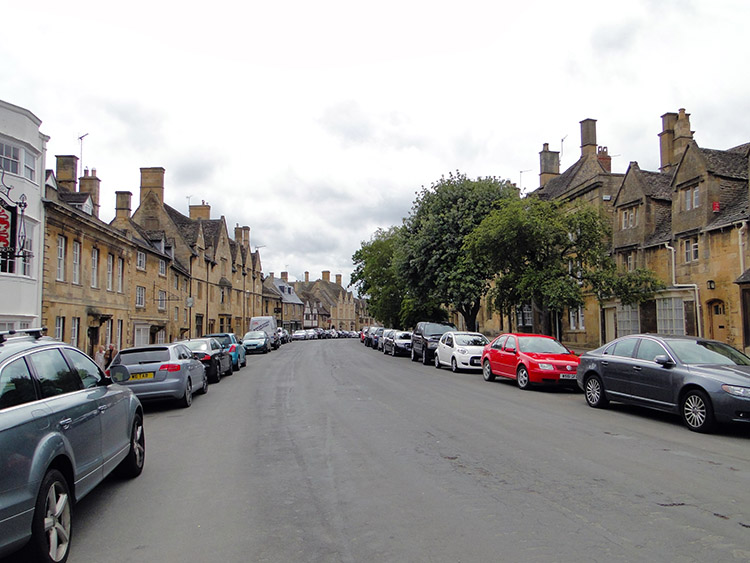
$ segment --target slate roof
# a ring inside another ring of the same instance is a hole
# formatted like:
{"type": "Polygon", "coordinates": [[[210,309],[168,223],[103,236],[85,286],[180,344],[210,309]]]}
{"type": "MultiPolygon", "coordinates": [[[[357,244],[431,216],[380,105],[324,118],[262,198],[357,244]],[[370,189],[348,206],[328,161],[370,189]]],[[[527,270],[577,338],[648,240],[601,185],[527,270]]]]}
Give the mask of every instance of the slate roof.
{"type": "Polygon", "coordinates": [[[672,174],[640,170],[645,186],[645,195],[654,199],[665,201],[672,201],[672,189],[671,184],[672,178],[672,174]]]}
{"type": "Polygon", "coordinates": [[[750,218],[748,196],[748,185],[747,181],[735,180],[724,180],[720,182],[720,210],[706,226],[706,230],[711,230],[724,227],[743,220],[750,218]]]}
{"type": "Polygon", "coordinates": [[[546,185],[534,191],[529,195],[536,195],[542,199],[551,200],[561,197],[570,187],[571,182],[583,165],[585,158],[581,157],[579,160],[561,174],[549,180],[546,185]]]}
{"type": "Polygon", "coordinates": [[[748,165],[747,152],[740,149],[740,146],[729,150],[699,149],[706,161],[708,171],[716,175],[731,178],[748,180],[748,165]]]}
{"type": "Polygon", "coordinates": [[[193,220],[166,204],[163,204],[164,209],[181,234],[193,253],[196,254],[195,245],[197,241],[200,230],[200,225],[198,221],[193,220]]]}
{"type": "Polygon", "coordinates": [[[644,242],[644,247],[656,246],[672,240],[672,212],[671,205],[654,205],[655,227],[654,232],[649,235],[644,242]]]}

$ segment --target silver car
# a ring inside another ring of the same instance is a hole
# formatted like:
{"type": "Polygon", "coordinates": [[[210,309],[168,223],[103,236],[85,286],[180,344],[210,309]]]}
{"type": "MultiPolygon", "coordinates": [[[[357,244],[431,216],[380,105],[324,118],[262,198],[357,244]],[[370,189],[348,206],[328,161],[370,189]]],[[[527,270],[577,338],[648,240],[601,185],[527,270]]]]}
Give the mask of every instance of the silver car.
{"type": "Polygon", "coordinates": [[[191,406],[194,391],[204,394],[208,391],[208,378],[203,364],[195,358],[192,351],[184,343],[174,343],[170,344],[158,344],[124,349],[117,354],[110,367],[120,365],[127,367],[131,378],[123,384],[130,387],[141,400],[164,399],[175,399],[179,405],[186,408],[191,406]]]}
{"type": "Polygon", "coordinates": [[[72,346],[41,336],[43,329],[36,329],[23,336],[14,336],[13,332],[0,332],[0,558],[22,548],[24,561],[65,561],[69,553],[72,527],[72,505],[88,493],[116,468],[123,477],[140,476],[145,460],[145,441],[141,403],[131,390],[116,383],[128,377],[125,370],[114,368],[110,380],[90,357],[72,346]]]}

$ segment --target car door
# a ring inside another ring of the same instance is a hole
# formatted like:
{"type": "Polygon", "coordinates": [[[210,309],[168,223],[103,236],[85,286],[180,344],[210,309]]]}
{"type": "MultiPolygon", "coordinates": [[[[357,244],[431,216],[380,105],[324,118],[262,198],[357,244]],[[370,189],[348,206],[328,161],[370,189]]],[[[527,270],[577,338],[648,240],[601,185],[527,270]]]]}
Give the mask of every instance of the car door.
{"type": "Polygon", "coordinates": [[[499,373],[505,377],[516,378],[516,369],[518,362],[518,344],[516,336],[512,335],[509,335],[504,344],[499,356],[499,373]]]}
{"type": "Polygon", "coordinates": [[[659,364],[654,361],[657,356],[670,356],[660,343],[650,338],[640,338],[632,366],[632,373],[630,379],[630,392],[633,398],[645,404],[659,408],[670,408],[674,406],[673,391],[673,369],[659,364]]]}
{"type": "Polygon", "coordinates": [[[612,343],[612,345],[606,349],[599,362],[602,377],[606,392],[621,397],[626,397],[630,395],[631,391],[631,382],[633,377],[634,369],[633,371],[635,349],[638,343],[638,338],[634,337],[626,337],[612,343]]]}
{"type": "Polygon", "coordinates": [[[452,357],[453,349],[453,336],[449,333],[445,333],[441,338],[438,344],[437,353],[440,363],[446,365],[450,363],[450,358],[452,357]]]}
{"type": "Polygon", "coordinates": [[[501,360],[502,347],[507,339],[507,335],[501,335],[494,340],[488,352],[487,357],[489,361],[492,372],[497,375],[502,375],[500,364],[501,360]]]}
{"type": "Polygon", "coordinates": [[[102,480],[102,426],[98,398],[102,394],[100,390],[84,389],[82,382],[77,373],[68,364],[60,348],[56,347],[32,352],[28,356],[32,369],[40,386],[42,398],[50,410],[50,429],[63,435],[69,443],[75,456],[74,478],[77,495],[81,497],[102,480]]]}

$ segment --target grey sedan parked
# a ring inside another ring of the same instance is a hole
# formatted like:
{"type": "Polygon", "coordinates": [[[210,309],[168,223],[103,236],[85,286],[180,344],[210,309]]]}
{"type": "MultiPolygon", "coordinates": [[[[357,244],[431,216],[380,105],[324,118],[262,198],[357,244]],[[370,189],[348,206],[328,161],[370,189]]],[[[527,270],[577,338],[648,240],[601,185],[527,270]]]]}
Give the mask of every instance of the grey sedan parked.
{"type": "Polygon", "coordinates": [[[110,366],[121,365],[126,366],[131,377],[124,384],[130,387],[141,400],[166,399],[176,399],[181,407],[191,407],[194,392],[205,394],[208,390],[208,380],[205,368],[201,362],[194,358],[192,351],[183,343],[171,343],[136,347],[124,349],[118,353],[110,366]]]}
{"type": "Polygon", "coordinates": [[[145,443],[141,403],[131,390],[117,383],[129,376],[122,368],[114,368],[110,380],[90,357],[72,346],[41,336],[43,329],[35,329],[26,336],[11,336],[12,332],[0,332],[0,558],[22,548],[24,552],[19,560],[41,562],[64,562],[68,556],[72,539],[73,505],[88,493],[116,468],[123,477],[133,478],[141,474],[145,459],[145,443]]]}
{"type": "Polygon", "coordinates": [[[622,337],[581,356],[577,374],[578,385],[583,389],[587,403],[593,408],[605,407],[610,400],[629,403],[679,414],[687,427],[692,431],[705,432],[712,430],[717,422],[750,422],[750,358],[725,343],[696,337],[643,334],[622,337]]]}

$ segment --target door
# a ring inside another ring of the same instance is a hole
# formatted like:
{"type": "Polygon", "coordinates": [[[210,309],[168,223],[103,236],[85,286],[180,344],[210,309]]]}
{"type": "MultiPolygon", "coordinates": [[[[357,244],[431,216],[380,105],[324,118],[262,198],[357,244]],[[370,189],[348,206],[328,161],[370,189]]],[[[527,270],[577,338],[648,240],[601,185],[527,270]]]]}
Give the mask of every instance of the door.
{"type": "Polygon", "coordinates": [[[500,336],[493,341],[487,356],[490,363],[491,369],[493,373],[499,375],[501,374],[500,361],[500,357],[502,350],[502,348],[508,336],[500,336]]]}
{"type": "Polygon", "coordinates": [[[630,392],[630,384],[633,374],[633,357],[638,339],[636,338],[625,338],[613,344],[608,347],[600,361],[601,373],[606,392],[616,395],[628,395],[630,392]]]}
{"type": "Polygon", "coordinates": [[[664,355],[669,356],[666,350],[657,342],[647,338],[640,339],[640,341],[631,365],[630,392],[633,397],[646,405],[664,408],[674,406],[672,386],[672,378],[673,370],[653,361],[657,356],[664,355]]]}
{"type": "Polygon", "coordinates": [[[724,302],[720,300],[716,300],[708,303],[709,314],[710,338],[723,342],[727,342],[728,333],[724,302]]]}
{"type": "Polygon", "coordinates": [[[603,342],[608,342],[616,338],[616,308],[613,307],[604,309],[604,313],[605,321],[604,325],[605,332],[603,336],[603,342]]]}
{"type": "Polygon", "coordinates": [[[499,373],[505,377],[516,378],[516,368],[518,360],[518,346],[517,339],[514,335],[509,335],[503,346],[503,348],[500,354],[499,373]]]}

